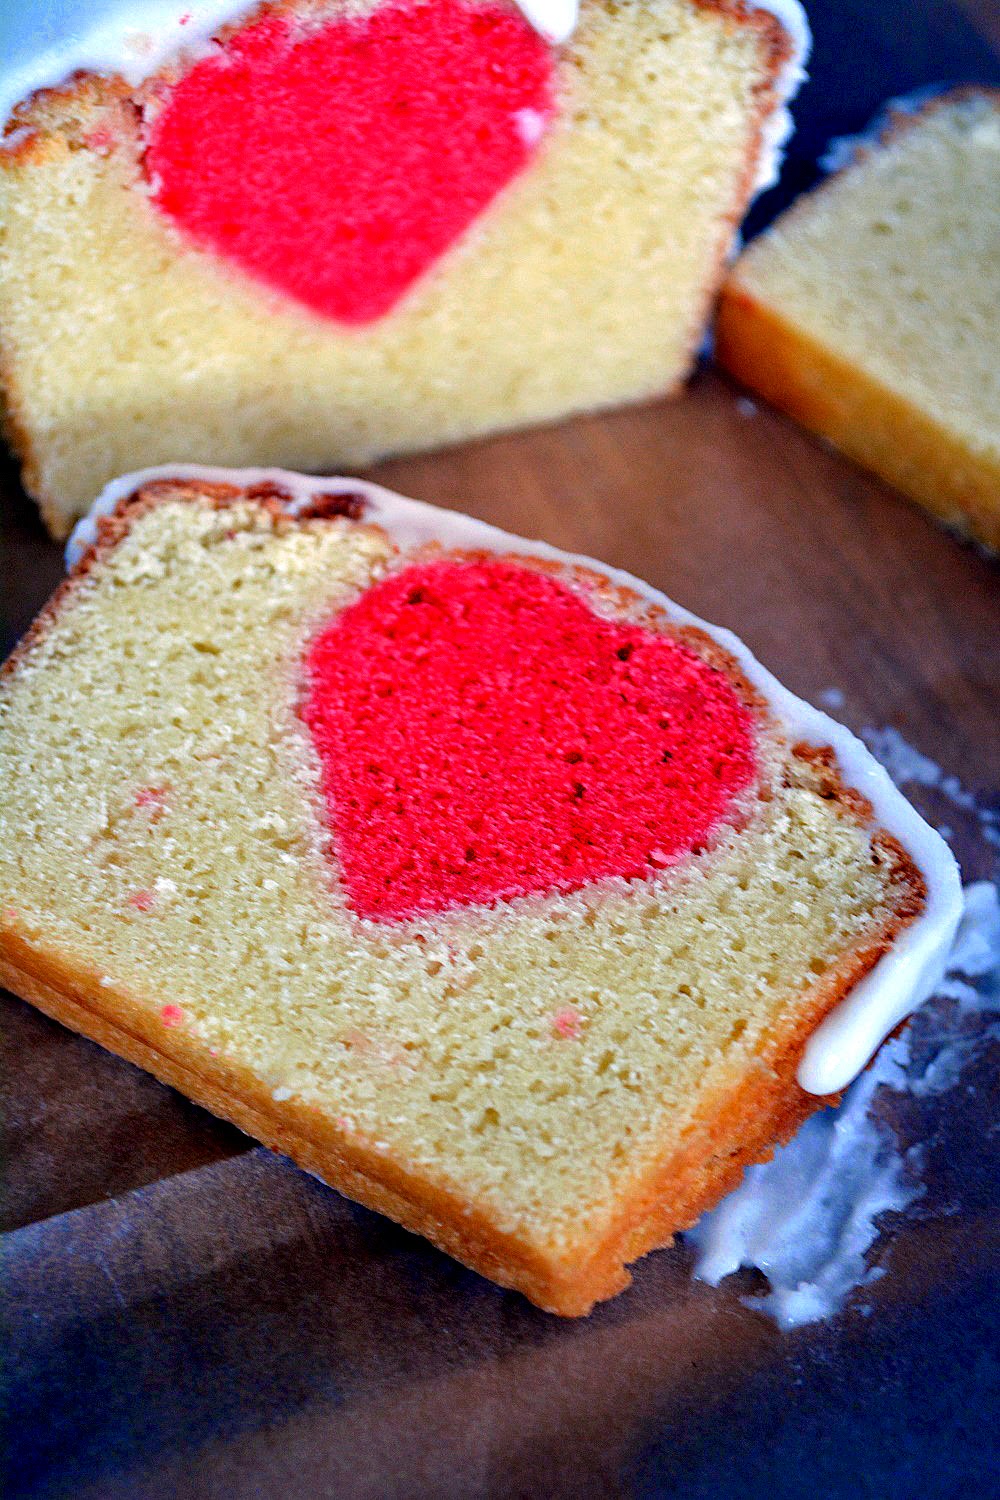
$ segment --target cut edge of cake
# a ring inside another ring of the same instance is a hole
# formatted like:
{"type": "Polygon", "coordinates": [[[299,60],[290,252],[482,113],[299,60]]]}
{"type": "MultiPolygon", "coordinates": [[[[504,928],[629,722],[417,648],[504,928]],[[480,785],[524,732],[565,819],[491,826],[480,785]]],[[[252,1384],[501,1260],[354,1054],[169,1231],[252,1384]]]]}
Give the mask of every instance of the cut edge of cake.
{"type": "MultiPolygon", "coordinates": [[[[718,364],[742,384],[930,511],[946,526],[1000,553],[1000,452],[984,443],[978,450],[914,396],[906,394],[805,327],[781,302],[754,285],[755,261],[768,255],[767,230],[736,261],[723,283],[716,317],[714,355],[718,364]]],[[[824,181],[791,205],[772,228],[794,230],[844,177],[852,175],[942,111],[979,105],[992,110],[1000,123],[1000,89],[965,84],[922,100],[915,108],[886,106],[871,132],[856,139],[824,181]]]]}
{"type": "MultiPolygon", "coordinates": [[[[542,1308],[567,1316],[580,1315],[629,1284],[628,1263],[668,1241],[737,1183],[744,1167],[764,1157],[857,1072],[882,1039],[924,995],[939,974],[961,909],[957,871],[944,843],[918,817],[849,732],[780,689],[734,638],[705,626],[708,636],[749,679],[778,713],[797,703],[807,723],[830,731],[791,745],[792,753],[846,817],[867,826],[892,871],[897,905],[881,931],[826,972],[788,1030],[773,1037],[755,1068],[723,1079],[709,1108],[702,1110],[683,1149],[657,1162],[619,1208],[598,1241],[554,1254],[498,1227],[494,1216],[426,1181],[341,1129],[337,1119],[295,1100],[279,1100],[257,1075],[210,1055],[207,1045],[186,1031],[164,1028],[143,1004],[74,963],[72,956],[31,942],[10,910],[0,913],[0,980],[46,1013],[144,1068],[358,1201],[391,1217],[493,1280],[521,1291],[542,1308]],[[850,780],[841,775],[837,759],[851,765],[850,780]]],[[[434,540],[456,550],[522,552],[575,568],[583,566],[667,610],[670,623],[691,624],[694,619],[630,576],[356,481],[315,481],[279,472],[242,474],[174,469],[129,477],[109,489],[100,512],[82,524],[74,548],[78,563],[2,670],[7,679],[30,667],[33,653],[137,518],[153,506],[194,493],[223,505],[248,498],[287,514],[289,491],[306,515],[350,516],[350,497],[361,495],[372,508],[364,523],[377,526],[392,514],[390,532],[399,547],[418,548],[434,540]]]]}

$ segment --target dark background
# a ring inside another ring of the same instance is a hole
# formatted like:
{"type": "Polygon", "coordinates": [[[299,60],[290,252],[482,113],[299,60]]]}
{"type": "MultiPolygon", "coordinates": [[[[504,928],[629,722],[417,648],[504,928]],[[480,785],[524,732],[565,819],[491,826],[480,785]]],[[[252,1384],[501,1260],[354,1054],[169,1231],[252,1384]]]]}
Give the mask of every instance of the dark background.
{"type": "MultiPolygon", "coordinates": [[[[630,1290],[583,1322],[563,1323],[488,1284],[387,1221],[353,1206],[132,1068],[5,996],[0,999],[5,1136],[2,1251],[8,1496],[179,1497],[683,1496],[764,1499],[1000,1496],[996,1431],[1000,1407],[1000,1236],[995,1046],[947,1097],[929,1102],[907,1128],[925,1141],[925,1199],[888,1228],[874,1259],[888,1272],[830,1322],[784,1335],[738,1300],[754,1283],[745,1275],[714,1291],[690,1281],[690,1257],[681,1246],[645,1259],[630,1290]]],[[[934,527],[919,511],[776,416],[737,401],[737,390],[706,368],[682,399],[379,466],[372,478],[638,572],[704,616],[733,627],[792,688],[813,699],[835,686],[851,727],[891,725],[961,779],[982,806],[1000,809],[1000,576],[996,565],[934,527]]],[[[992,0],[812,0],[815,49],[783,180],[753,211],[752,228],[812,181],[828,137],[859,129],[888,96],[934,82],[1000,82],[1000,7],[992,0]]],[[[25,625],[61,574],[61,561],[7,469],[0,496],[7,645],[25,625]]],[[[982,840],[977,822],[932,791],[914,791],[927,815],[950,824],[966,878],[997,877],[997,851],[982,840]]]]}

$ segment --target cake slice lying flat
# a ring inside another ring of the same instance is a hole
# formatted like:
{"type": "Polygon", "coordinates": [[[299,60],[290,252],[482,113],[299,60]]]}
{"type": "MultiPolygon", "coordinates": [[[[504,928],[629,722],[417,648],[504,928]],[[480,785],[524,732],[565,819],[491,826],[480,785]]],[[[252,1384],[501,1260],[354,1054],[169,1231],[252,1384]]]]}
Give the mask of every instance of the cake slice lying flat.
{"type": "MultiPolygon", "coordinates": [[[[25,479],[54,534],[63,535],[113,474],[184,455],[232,463],[279,463],[321,471],[675,389],[692,364],[731,240],[755,187],[769,174],[808,32],[797,0],[656,0],[625,5],[585,0],[574,34],[554,44],[506,0],[297,0],[255,5],[233,0],[216,42],[178,52],[135,81],[136,59],[123,48],[119,72],[50,77],[43,58],[44,89],[15,110],[0,153],[0,392],[25,479]]],[[[76,42],[62,56],[67,74],[104,53],[76,42]]],[[[148,21],[153,30],[171,7],[158,3],[148,21]]]]}
{"type": "Polygon", "coordinates": [[[6,668],[0,700],[0,976],[11,989],[487,1275],[559,1314],[579,1315],[628,1284],[626,1264],[688,1224],[863,1063],[933,978],[958,915],[958,878],[947,851],[847,732],[785,693],[730,636],[709,631],[639,581],[365,484],[187,469],[121,481],[77,543],[77,567],[6,668]]]}
{"type": "Polygon", "coordinates": [[[794,207],[743,253],[724,286],[717,328],[716,358],[744,383],[919,502],[949,524],[1000,551],[1000,91],[964,89],[931,101],[913,114],[896,113],[887,134],[859,150],[854,161],[794,207]]]}

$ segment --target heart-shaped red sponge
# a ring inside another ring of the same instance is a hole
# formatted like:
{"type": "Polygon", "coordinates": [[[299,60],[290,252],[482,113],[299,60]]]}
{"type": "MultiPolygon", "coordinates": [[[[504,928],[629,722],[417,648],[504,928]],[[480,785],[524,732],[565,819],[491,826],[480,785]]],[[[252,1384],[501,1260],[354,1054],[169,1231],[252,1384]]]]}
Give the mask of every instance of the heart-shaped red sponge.
{"type": "Polygon", "coordinates": [[[646,876],[700,845],[755,774],[753,721],[725,674],[677,640],[596,614],[575,590],[530,567],[502,558],[412,565],[366,591],[315,638],[306,654],[307,694],[302,711],[318,753],[333,839],[349,903],[358,915],[387,922],[452,907],[580,886],[607,876],[646,876]]]}
{"type": "Polygon", "coordinates": [[[495,6],[474,7],[459,0],[389,1],[368,15],[309,25],[274,14],[235,33],[218,53],[198,62],[169,92],[151,124],[145,162],[157,205],[198,243],[323,314],[348,324],[364,324],[386,313],[420,275],[457,239],[529,160],[553,112],[551,50],[514,10],[495,6]]]}

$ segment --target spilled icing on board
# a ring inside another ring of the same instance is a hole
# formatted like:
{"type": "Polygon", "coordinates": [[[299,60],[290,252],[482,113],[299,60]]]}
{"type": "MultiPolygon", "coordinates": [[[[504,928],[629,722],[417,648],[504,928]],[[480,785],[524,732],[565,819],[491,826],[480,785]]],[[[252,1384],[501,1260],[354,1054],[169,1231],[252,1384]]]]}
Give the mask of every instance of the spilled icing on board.
{"type": "Polygon", "coordinates": [[[902,1211],[922,1196],[920,1142],[904,1148],[879,1108],[887,1090],[922,1098],[943,1094],[958,1084],[964,1067],[987,1040],[1000,1040],[1000,891],[984,880],[965,887],[963,917],[937,998],[915,1017],[903,1034],[884,1045],[871,1068],[857,1079],[838,1108],[815,1114],[771,1161],[748,1169],[740,1186],[684,1236],[697,1253],[694,1276],[714,1286],[742,1267],[754,1267],[766,1274],[771,1288],[762,1295],[745,1298],[746,1304],[770,1315],[784,1331],[831,1316],[842,1308],[851,1293],[885,1275],[884,1268],[867,1264],[867,1254],[879,1237],[878,1218],[887,1211],[902,1211]]]}
{"type": "Polygon", "coordinates": [[[937,791],[955,807],[974,818],[982,837],[991,847],[1000,849],[1000,809],[984,806],[956,775],[947,772],[928,756],[907,742],[900,732],[892,727],[875,728],[866,727],[861,730],[861,737],[898,786],[917,785],[937,791]]]}
{"type": "MultiPolygon", "coordinates": [[[[741,1186],[684,1237],[699,1252],[694,1275],[714,1286],[742,1266],[760,1269],[770,1280],[771,1291],[745,1302],[770,1315],[784,1330],[833,1315],[854,1290],[881,1277],[882,1268],[867,1266],[867,1253],[879,1238],[878,1215],[903,1210],[922,1196],[919,1143],[903,1148],[878,1107],[886,1092],[922,1099],[943,1093],[958,1083],[963,1068],[987,1039],[1000,1039],[1000,897],[996,886],[984,880],[965,888],[963,919],[935,998],[914,1017],[904,1034],[883,1046],[871,1067],[852,1086],[839,1108],[814,1115],[771,1162],[749,1169],[741,1186]]],[[[928,788],[975,822],[984,841],[1000,849],[1000,811],[983,805],[960,779],[907,741],[896,727],[864,727],[860,736],[897,785],[928,788]]],[[[825,708],[843,710],[847,696],[833,686],[818,694],[825,708]]]]}

